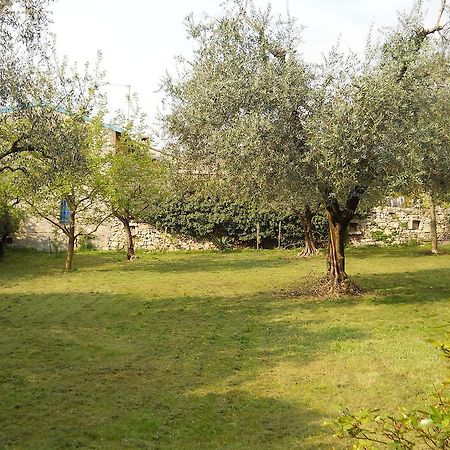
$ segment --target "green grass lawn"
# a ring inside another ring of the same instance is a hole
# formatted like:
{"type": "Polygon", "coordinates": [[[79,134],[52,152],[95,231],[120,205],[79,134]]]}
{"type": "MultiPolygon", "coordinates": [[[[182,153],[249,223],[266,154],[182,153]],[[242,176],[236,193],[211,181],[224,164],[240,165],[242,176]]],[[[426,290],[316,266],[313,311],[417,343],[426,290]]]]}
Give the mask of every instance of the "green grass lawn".
{"type": "Polygon", "coordinates": [[[74,273],[62,274],[64,257],[12,250],[0,267],[0,448],[17,449],[85,448],[96,449],[265,449],[323,449],[340,448],[342,443],[334,440],[324,422],[337,417],[344,408],[393,410],[399,405],[422,406],[444,376],[443,360],[428,340],[444,338],[450,322],[450,255],[430,256],[424,248],[352,249],[348,256],[348,272],[368,293],[359,298],[327,299],[295,298],[280,294],[283,289],[293,290],[324,272],[325,258],[297,259],[292,251],[249,251],[225,253],[148,253],[130,264],[118,253],[77,253],[74,273]]]}

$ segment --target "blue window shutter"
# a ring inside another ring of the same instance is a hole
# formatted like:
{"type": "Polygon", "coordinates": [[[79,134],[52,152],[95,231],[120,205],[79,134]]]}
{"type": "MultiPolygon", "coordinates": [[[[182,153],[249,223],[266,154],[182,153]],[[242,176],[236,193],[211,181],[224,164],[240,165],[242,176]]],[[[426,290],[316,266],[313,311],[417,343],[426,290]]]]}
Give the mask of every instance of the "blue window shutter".
{"type": "Polygon", "coordinates": [[[60,224],[65,225],[69,225],[70,223],[70,210],[67,201],[63,199],[60,204],[60,224]]]}

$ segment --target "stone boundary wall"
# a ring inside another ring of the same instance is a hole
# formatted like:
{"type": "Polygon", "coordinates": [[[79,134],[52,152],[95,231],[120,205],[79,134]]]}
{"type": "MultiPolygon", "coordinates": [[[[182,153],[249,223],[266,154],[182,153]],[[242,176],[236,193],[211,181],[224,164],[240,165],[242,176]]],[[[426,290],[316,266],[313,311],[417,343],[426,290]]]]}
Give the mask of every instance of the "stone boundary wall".
{"type": "MultiPolygon", "coordinates": [[[[215,249],[215,245],[207,241],[198,241],[186,236],[174,235],[158,231],[157,229],[148,224],[142,223],[130,223],[134,238],[135,248],[146,250],[163,250],[167,251],[184,250],[208,250],[215,249]]],[[[102,248],[109,250],[119,250],[124,248],[125,242],[123,227],[121,221],[115,221],[109,224],[107,234],[108,236],[107,245],[102,248]]]]}
{"type": "MultiPolygon", "coordinates": [[[[416,207],[377,207],[366,217],[352,219],[349,230],[349,242],[354,245],[381,245],[404,244],[411,242],[418,242],[418,243],[430,241],[430,218],[428,209],[416,207]]],[[[446,241],[450,240],[450,209],[441,208],[437,207],[436,211],[438,240],[442,241],[446,241]]]]}
{"type": "MultiPolygon", "coordinates": [[[[135,248],[147,250],[163,250],[167,251],[182,250],[208,250],[216,248],[213,243],[206,241],[198,241],[189,237],[167,234],[169,233],[160,232],[150,225],[142,223],[132,223],[131,225],[133,234],[135,238],[135,248]]],[[[12,246],[22,248],[33,248],[42,251],[51,252],[55,252],[66,248],[66,237],[62,232],[45,220],[32,218],[26,221],[19,232],[14,235],[12,239],[12,246]]],[[[111,221],[101,225],[95,234],[92,243],[96,249],[103,250],[122,250],[125,246],[125,240],[122,222],[116,220],[111,221]]]]}
{"type": "MultiPolygon", "coordinates": [[[[361,218],[355,218],[351,221],[349,231],[349,242],[355,246],[368,245],[388,245],[430,241],[430,227],[429,210],[416,207],[376,207],[368,216],[361,218]]],[[[132,230],[135,237],[135,248],[146,250],[209,250],[215,248],[214,243],[206,241],[198,241],[189,237],[173,235],[159,231],[150,225],[143,223],[132,223],[132,230]]],[[[50,252],[64,249],[66,244],[65,236],[58,230],[46,221],[41,219],[30,219],[25,223],[20,232],[13,236],[12,245],[16,247],[28,247],[50,252]]],[[[92,243],[98,250],[120,250],[124,248],[125,242],[123,226],[119,220],[112,220],[99,228],[92,243]]],[[[450,209],[437,208],[437,225],[438,237],[440,241],[450,241],[450,209]]]]}

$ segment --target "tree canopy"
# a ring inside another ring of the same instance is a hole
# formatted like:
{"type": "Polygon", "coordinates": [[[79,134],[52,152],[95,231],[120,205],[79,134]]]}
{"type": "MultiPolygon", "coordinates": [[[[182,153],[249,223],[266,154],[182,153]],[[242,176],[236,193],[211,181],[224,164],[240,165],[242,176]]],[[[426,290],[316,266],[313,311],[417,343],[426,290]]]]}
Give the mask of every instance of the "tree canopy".
{"type": "Polygon", "coordinates": [[[416,169],[417,153],[411,145],[411,130],[415,129],[417,103],[411,94],[420,89],[426,97],[426,90],[418,75],[420,57],[428,51],[428,44],[438,32],[443,32],[444,8],[433,28],[425,28],[418,6],[409,16],[402,17],[396,30],[383,35],[380,42],[369,43],[365,58],[359,59],[355,55],[345,56],[334,48],[320,66],[310,66],[303,61],[298,51],[298,32],[293,21],[272,18],[270,8],[259,12],[248,2],[234,1],[219,19],[208,19],[198,25],[188,20],[188,34],[196,43],[193,59],[185,62],[179,78],[166,78],[165,87],[173,109],[164,119],[174,154],[182,161],[183,169],[193,173],[219,177],[230,180],[235,189],[268,197],[288,198],[302,204],[323,204],[326,210],[330,231],[328,267],[328,276],[331,291],[358,291],[346,275],[344,247],[349,224],[362,200],[381,198],[390,190],[402,187],[416,169]]]}

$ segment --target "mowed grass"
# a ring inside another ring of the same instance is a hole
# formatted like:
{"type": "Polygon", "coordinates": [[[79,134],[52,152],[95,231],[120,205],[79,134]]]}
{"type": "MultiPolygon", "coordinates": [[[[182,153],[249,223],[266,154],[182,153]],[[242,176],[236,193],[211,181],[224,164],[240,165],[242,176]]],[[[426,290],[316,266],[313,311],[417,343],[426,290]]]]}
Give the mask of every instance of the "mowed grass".
{"type": "Polygon", "coordinates": [[[325,258],[297,259],[292,251],[263,251],[141,254],[139,260],[129,263],[118,253],[77,253],[74,273],[61,273],[64,257],[30,252],[10,251],[0,268],[0,448],[17,449],[87,448],[92,449],[322,449],[341,448],[343,443],[334,439],[324,422],[336,418],[344,408],[393,410],[400,405],[421,407],[445,375],[443,361],[429,340],[444,338],[450,323],[450,255],[430,256],[424,248],[353,249],[348,252],[348,271],[368,292],[360,298],[322,299],[289,297],[281,290],[293,290],[323,274],[325,258]]]}

